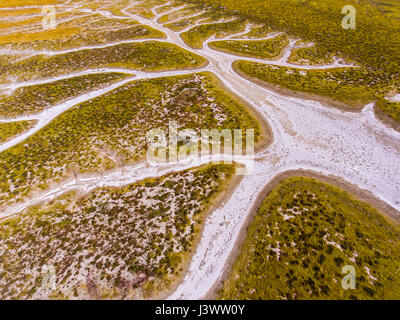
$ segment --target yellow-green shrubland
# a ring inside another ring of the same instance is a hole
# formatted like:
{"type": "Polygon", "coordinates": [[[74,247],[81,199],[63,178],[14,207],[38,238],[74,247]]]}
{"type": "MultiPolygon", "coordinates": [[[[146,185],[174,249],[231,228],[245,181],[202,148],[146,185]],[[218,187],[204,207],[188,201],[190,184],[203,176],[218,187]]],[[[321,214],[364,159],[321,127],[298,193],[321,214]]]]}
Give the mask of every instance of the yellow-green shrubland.
{"type": "MultiPolygon", "coordinates": [[[[393,91],[400,87],[400,42],[397,37],[400,26],[400,20],[396,18],[396,13],[400,11],[400,6],[394,0],[374,1],[339,0],[307,1],[287,0],[245,0],[240,2],[229,0],[202,0],[195,2],[198,6],[206,5],[212,7],[215,12],[224,11],[226,15],[256,23],[263,24],[257,30],[285,32],[290,38],[299,38],[305,43],[314,43],[312,47],[294,49],[288,61],[297,64],[308,64],[315,65],[331,63],[334,56],[357,65],[361,71],[353,71],[355,79],[344,79],[338,84],[330,83],[326,91],[326,81],[323,81],[323,87],[320,94],[317,89],[318,84],[311,79],[305,82],[303,78],[298,76],[298,72],[310,74],[306,71],[295,71],[293,77],[286,77],[279,73],[280,80],[272,79],[269,67],[265,69],[268,74],[262,75],[259,69],[257,75],[262,79],[289,89],[328,96],[334,99],[338,98],[337,105],[345,103],[357,108],[361,108],[360,103],[372,101],[393,91]],[[344,16],[341,12],[344,5],[353,5],[357,11],[357,23],[355,31],[343,29],[341,23],[344,16]],[[372,90],[376,90],[375,94],[370,95],[372,90]],[[307,90],[302,90],[304,83],[307,90]],[[353,93],[351,87],[354,83],[353,93]]],[[[183,34],[185,40],[194,47],[199,47],[201,42],[213,32],[207,30],[199,33],[196,29],[202,26],[193,29],[183,34]]],[[[385,114],[392,118],[394,113],[398,112],[396,105],[391,105],[392,112],[385,114]]],[[[194,1],[187,0],[185,2],[194,3],[194,1]]],[[[237,29],[232,26],[232,31],[237,29]]]]}
{"type": "Polygon", "coordinates": [[[99,44],[131,39],[152,38],[165,38],[163,33],[148,26],[142,25],[128,17],[117,19],[105,17],[98,13],[84,13],[76,11],[67,13],[56,13],[56,19],[57,25],[55,29],[43,29],[42,22],[44,15],[31,17],[27,16],[25,20],[7,21],[0,21],[1,29],[7,28],[11,31],[9,33],[0,35],[0,43],[2,47],[17,49],[61,49],[77,47],[87,45],[99,44]]]}
{"type": "Polygon", "coordinates": [[[180,20],[172,22],[167,23],[166,22],[164,26],[172,30],[177,32],[181,31],[186,28],[188,28],[194,25],[197,21],[205,19],[209,19],[208,13],[204,13],[204,14],[193,17],[184,18],[180,20]]]}
{"type": "Polygon", "coordinates": [[[2,44],[3,47],[16,50],[54,50],[78,48],[83,46],[100,45],[107,43],[114,42],[138,39],[160,39],[165,38],[165,34],[148,26],[140,25],[137,24],[130,27],[115,29],[117,30],[107,30],[106,27],[102,27],[97,30],[91,30],[74,34],[64,38],[48,39],[30,41],[26,41],[7,43],[2,44]]]}
{"type": "MultiPolygon", "coordinates": [[[[181,19],[174,21],[169,21],[171,16],[175,16],[178,15],[178,12],[174,14],[167,14],[159,18],[159,22],[164,24],[165,27],[169,28],[174,31],[182,31],[183,29],[193,27],[192,30],[195,26],[196,22],[201,21],[201,23],[216,23],[222,19],[233,19],[232,15],[226,15],[223,11],[217,10],[210,10],[210,8],[206,6],[199,6],[197,5],[193,7],[190,7],[189,11],[191,14],[198,13],[202,13],[195,16],[182,17],[181,19]]],[[[192,35],[188,35],[188,40],[190,38],[194,36],[192,35]]],[[[226,29],[226,26],[222,26],[222,29],[226,29]]],[[[195,33],[198,32],[194,30],[191,32],[195,33]]],[[[217,29],[221,27],[212,27],[217,29]]],[[[200,30],[198,31],[203,32],[205,30],[200,30]]],[[[235,25],[232,27],[237,28],[235,25]]],[[[210,32],[207,29],[206,32],[210,32]]],[[[199,36],[199,35],[193,35],[195,36],[199,36]]],[[[205,35],[200,35],[201,37],[205,35]]]]}
{"type": "Polygon", "coordinates": [[[14,7],[31,6],[52,5],[59,4],[63,2],[62,0],[9,0],[5,2],[1,4],[0,3],[0,8],[10,8],[14,7]]]}
{"type": "Polygon", "coordinates": [[[183,5],[183,3],[179,1],[172,1],[170,2],[164,2],[164,5],[160,7],[159,7],[155,10],[157,14],[160,14],[167,13],[172,10],[176,9],[178,7],[183,5]]]}
{"type": "Polygon", "coordinates": [[[24,132],[32,127],[35,123],[35,121],[16,121],[14,122],[9,122],[1,123],[0,121],[0,143],[3,143],[15,136],[24,132]]]}
{"type": "Polygon", "coordinates": [[[154,7],[158,5],[160,5],[165,2],[161,0],[147,0],[149,1],[145,1],[138,3],[131,7],[127,9],[127,12],[134,14],[150,19],[154,18],[154,13],[150,10],[154,7]]]}
{"type": "Polygon", "coordinates": [[[255,39],[263,37],[270,36],[273,32],[273,30],[269,27],[265,25],[260,25],[262,26],[256,26],[251,29],[248,33],[240,37],[243,37],[251,39],[251,38],[255,39]]]}
{"type": "Polygon", "coordinates": [[[324,65],[329,64],[334,62],[333,54],[326,51],[326,49],[320,46],[316,46],[312,45],[314,46],[299,48],[295,48],[288,59],[288,62],[295,64],[304,65],[324,65]]]}
{"type": "Polygon", "coordinates": [[[237,61],[234,65],[235,69],[241,73],[269,84],[275,85],[296,92],[306,93],[321,97],[329,98],[332,104],[338,102],[351,108],[360,109],[368,103],[374,101],[377,93],[387,91],[390,86],[381,87],[375,79],[374,74],[363,68],[337,68],[310,70],[270,65],[246,61],[237,61]]]}
{"type": "Polygon", "coordinates": [[[0,153],[0,205],[19,201],[30,195],[33,190],[47,189],[51,184],[71,176],[73,171],[80,173],[97,172],[136,162],[143,159],[147,148],[146,133],[153,129],[168,130],[169,121],[176,121],[178,128],[193,129],[200,134],[200,129],[255,129],[256,142],[262,140],[260,124],[246,109],[245,105],[228,94],[216,78],[210,72],[176,77],[169,77],[146,80],[134,81],[102,96],[80,104],[62,114],[49,124],[21,143],[0,153]]]}
{"type": "Polygon", "coordinates": [[[133,299],[154,298],[166,291],[182,277],[187,261],[194,247],[208,210],[235,173],[235,167],[231,165],[209,165],[165,176],[155,179],[147,179],[118,189],[104,188],[93,191],[83,196],[75,193],[69,193],[54,200],[50,203],[31,208],[20,214],[2,221],[0,225],[0,299],[133,299]]]}
{"type": "Polygon", "coordinates": [[[0,55],[0,68],[4,68],[17,61],[27,57],[27,55],[21,54],[18,55],[12,54],[8,55],[0,55]]]}
{"type": "Polygon", "coordinates": [[[400,22],[395,13],[400,11],[398,1],[390,0],[381,1],[369,0],[360,1],[356,0],[311,0],[307,1],[289,0],[245,0],[241,1],[229,0],[186,0],[186,2],[212,6],[217,10],[224,10],[227,14],[231,13],[248,20],[268,26],[277,31],[286,31],[289,36],[312,42],[324,48],[327,52],[335,54],[341,53],[344,57],[368,68],[379,70],[381,74],[390,73],[398,78],[400,70],[400,41],[398,41],[398,30],[400,26],[400,22]],[[342,28],[341,24],[344,16],[341,12],[344,5],[353,5],[357,11],[357,24],[355,30],[347,30],[342,28]],[[394,14],[388,15],[388,10],[394,14]]]}
{"type": "Polygon", "coordinates": [[[41,23],[42,19],[43,18],[39,16],[39,17],[36,16],[32,17],[28,16],[25,20],[21,21],[19,20],[15,20],[15,21],[10,19],[9,21],[5,20],[0,20],[0,30],[4,31],[4,29],[9,29],[11,30],[15,28],[21,27],[22,24],[27,25],[37,24],[41,23]]]}
{"type": "Polygon", "coordinates": [[[84,31],[84,24],[89,24],[91,20],[83,13],[75,12],[73,13],[62,13],[57,15],[58,19],[66,19],[67,22],[59,23],[55,29],[43,29],[42,23],[43,21],[43,17],[33,17],[27,16],[25,20],[15,22],[11,20],[2,23],[2,34],[0,34],[0,45],[2,46],[15,43],[28,42],[34,43],[35,41],[63,39],[77,34],[84,31]]]}
{"type": "Polygon", "coordinates": [[[6,7],[10,9],[1,8],[3,9],[1,10],[0,11],[0,18],[11,18],[16,17],[27,16],[35,14],[40,14],[41,12],[41,8],[26,8],[20,9],[22,8],[16,9],[17,8],[6,7]]]}
{"type": "Polygon", "coordinates": [[[396,123],[397,123],[397,126],[400,125],[400,102],[390,101],[386,99],[380,97],[377,101],[376,105],[378,113],[378,114],[381,113],[388,117],[396,123]]]}
{"type": "Polygon", "coordinates": [[[101,7],[112,13],[113,15],[118,16],[124,16],[124,13],[120,10],[131,4],[133,2],[130,0],[115,0],[111,2],[108,2],[105,7],[101,7]]]}
{"type": "Polygon", "coordinates": [[[110,85],[127,77],[127,74],[117,73],[100,73],[98,74],[86,75],[52,82],[44,84],[21,87],[15,90],[11,93],[5,93],[0,96],[0,117],[13,117],[25,114],[37,113],[54,105],[88,92],[110,85]]]}
{"type": "Polygon", "coordinates": [[[231,53],[238,55],[263,59],[271,59],[278,58],[281,54],[284,48],[288,45],[289,41],[288,37],[283,34],[270,39],[264,40],[235,40],[217,41],[213,41],[209,43],[210,48],[221,51],[231,53]]]}
{"type": "Polygon", "coordinates": [[[271,192],[267,196],[257,212],[247,231],[247,236],[240,250],[239,255],[222,287],[220,298],[227,299],[400,299],[400,231],[399,226],[388,221],[376,210],[369,205],[354,198],[345,191],[309,178],[295,177],[283,181],[271,192]],[[344,290],[342,286],[342,268],[347,265],[354,266],[356,273],[356,290],[344,290]]]}
{"type": "Polygon", "coordinates": [[[183,10],[171,13],[172,14],[166,14],[159,18],[158,22],[164,24],[169,23],[176,20],[180,20],[192,15],[199,14],[203,11],[196,7],[188,7],[183,10]]]}
{"type": "Polygon", "coordinates": [[[20,61],[14,63],[8,66],[0,66],[0,80],[6,81],[10,77],[17,77],[21,80],[26,80],[65,74],[90,68],[114,67],[117,68],[128,68],[146,71],[161,71],[190,68],[199,67],[204,66],[207,62],[204,58],[180,48],[177,45],[150,40],[145,42],[121,44],[104,48],[88,49],[49,56],[43,55],[39,55],[20,61]]]}
{"type": "Polygon", "coordinates": [[[203,42],[209,38],[214,35],[218,38],[219,37],[244,31],[245,27],[245,21],[242,19],[237,19],[227,22],[206,24],[197,26],[181,34],[182,39],[184,40],[186,44],[194,48],[202,48],[203,42]]]}

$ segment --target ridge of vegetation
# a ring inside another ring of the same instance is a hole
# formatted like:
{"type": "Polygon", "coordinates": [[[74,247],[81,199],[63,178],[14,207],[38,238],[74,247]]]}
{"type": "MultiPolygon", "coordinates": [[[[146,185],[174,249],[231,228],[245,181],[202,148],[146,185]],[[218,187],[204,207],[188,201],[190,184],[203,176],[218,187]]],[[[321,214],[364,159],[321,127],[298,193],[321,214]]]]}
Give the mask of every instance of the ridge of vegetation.
{"type": "Polygon", "coordinates": [[[314,179],[302,177],[293,177],[280,182],[266,197],[256,213],[247,230],[247,236],[240,249],[239,254],[219,294],[221,299],[250,299],[254,300],[291,299],[400,299],[400,227],[387,220],[376,210],[364,202],[357,200],[345,191],[314,179]],[[342,280],[346,274],[342,274],[342,268],[347,265],[354,266],[356,273],[356,290],[343,290],[342,280]]]}

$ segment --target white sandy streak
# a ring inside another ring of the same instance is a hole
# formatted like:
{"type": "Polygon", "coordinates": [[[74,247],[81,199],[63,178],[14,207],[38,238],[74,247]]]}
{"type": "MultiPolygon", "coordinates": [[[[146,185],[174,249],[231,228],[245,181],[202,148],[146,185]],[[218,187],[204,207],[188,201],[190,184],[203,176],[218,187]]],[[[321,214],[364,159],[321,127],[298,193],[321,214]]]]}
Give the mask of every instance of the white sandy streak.
{"type": "Polygon", "coordinates": [[[23,141],[44,127],[61,114],[76,105],[82,102],[95,98],[113,90],[133,80],[133,78],[129,78],[112,85],[105,88],[94,91],[80,96],[76,98],[70,100],[50,109],[47,109],[40,113],[40,115],[30,115],[18,117],[13,119],[12,121],[38,120],[38,123],[31,129],[27,131],[13,139],[5,143],[0,146],[0,152],[12,147],[23,141]]]}
{"type": "Polygon", "coordinates": [[[239,163],[251,169],[251,164],[252,158],[244,156],[235,156],[234,158],[221,154],[212,156],[207,156],[192,158],[187,158],[178,162],[163,164],[151,164],[147,162],[143,162],[135,165],[125,167],[122,172],[121,168],[116,169],[102,174],[100,179],[98,174],[81,176],[77,181],[71,179],[57,187],[47,191],[33,198],[30,201],[7,208],[6,212],[0,212],[0,218],[3,218],[14,215],[30,207],[56,198],[70,191],[80,191],[85,194],[95,189],[103,187],[121,187],[149,178],[154,178],[161,177],[170,173],[180,172],[187,169],[190,169],[214,162],[219,163],[223,161],[239,163]]]}

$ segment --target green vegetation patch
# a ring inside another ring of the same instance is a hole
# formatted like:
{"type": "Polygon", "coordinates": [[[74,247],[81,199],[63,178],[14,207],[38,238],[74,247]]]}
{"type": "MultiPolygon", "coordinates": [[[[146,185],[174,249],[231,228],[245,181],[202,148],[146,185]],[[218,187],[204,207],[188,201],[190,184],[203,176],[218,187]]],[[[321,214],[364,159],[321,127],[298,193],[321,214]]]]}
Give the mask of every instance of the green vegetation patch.
{"type": "Polygon", "coordinates": [[[269,59],[278,58],[281,54],[284,48],[288,45],[289,41],[288,37],[282,34],[277,36],[277,37],[265,40],[235,40],[217,41],[213,41],[209,43],[210,48],[221,51],[236,54],[242,56],[258,58],[263,59],[269,59]]]}
{"type": "Polygon", "coordinates": [[[113,67],[122,67],[148,71],[159,71],[191,68],[203,66],[207,63],[206,59],[182,49],[176,45],[172,44],[155,41],[145,41],[147,42],[122,44],[104,48],[81,50],[52,56],[40,55],[6,66],[0,66],[0,70],[1,78],[13,77],[17,76],[22,80],[66,74],[76,71],[81,71],[90,68],[113,67]]]}
{"type": "Polygon", "coordinates": [[[99,89],[123,79],[128,75],[119,73],[100,73],[70,78],[49,83],[18,88],[10,94],[6,94],[0,95],[0,116],[5,117],[12,117],[28,113],[36,113],[41,111],[54,105],[88,92],[99,89]]]}
{"type": "MultiPolygon", "coordinates": [[[[193,27],[199,20],[202,23],[210,23],[214,22],[217,23],[220,19],[225,18],[232,18],[232,16],[226,16],[223,12],[216,10],[211,10],[203,6],[196,6],[195,9],[191,9],[194,11],[204,11],[203,13],[195,16],[190,17],[184,17],[179,20],[171,22],[163,22],[165,27],[167,27],[176,32],[181,31],[186,28],[193,27]]],[[[161,16],[160,20],[166,16],[161,16]]]]}
{"type": "Polygon", "coordinates": [[[223,286],[220,297],[224,299],[400,299],[400,229],[389,222],[376,210],[369,205],[355,199],[345,191],[309,178],[296,177],[282,181],[264,200],[248,229],[248,233],[233,268],[223,286]],[[347,265],[354,266],[356,273],[356,290],[343,290],[342,281],[346,274],[342,274],[342,268],[347,265]]]}
{"type": "Polygon", "coordinates": [[[16,16],[28,16],[33,14],[37,14],[41,13],[41,10],[38,8],[13,8],[7,6],[7,4],[4,8],[3,6],[1,11],[0,9],[0,18],[13,18],[16,16]]]}
{"type": "Polygon", "coordinates": [[[9,54],[11,55],[0,55],[0,68],[5,68],[9,66],[11,64],[17,62],[17,61],[22,59],[27,58],[27,55],[21,55],[23,54],[17,55],[13,55],[9,54]]]}
{"type": "MultiPolygon", "coordinates": [[[[164,26],[169,28],[175,31],[181,31],[186,28],[195,27],[195,24],[198,22],[205,24],[210,23],[218,23],[222,19],[233,19],[232,15],[226,15],[225,11],[217,10],[210,10],[210,7],[198,5],[190,8],[190,12],[196,13],[198,12],[202,12],[204,13],[194,16],[190,17],[190,16],[183,17],[179,20],[170,22],[165,21],[169,15],[162,16],[159,20],[164,26]]],[[[175,14],[178,14],[185,11],[179,11],[175,14]]]]}
{"type": "Polygon", "coordinates": [[[235,172],[234,165],[209,165],[153,179],[149,179],[118,189],[104,188],[93,191],[81,198],[72,192],[48,203],[38,206],[0,223],[0,299],[133,299],[154,298],[167,289],[181,277],[188,258],[194,247],[207,212],[217,196],[223,191],[235,172]]]}
{"type": "Polygon", "coordinates": [[[331,99],[332,105],[337,101],[353,108],[360,109],[366,104],[374,100],[376,92],[384,92],[389,87],[382,87],[377,84],[374,74],[363,68],[338,68],[311,70],[277,66],[245,61],[239,61],[234,64],[235,69],[246,75],[260,80],[266,83],[288,89],[294,92],[301,92],[331,99]]]}
{"type": "Polygon", "coordinates": [[[50,184],[81,173],[106,170],[111,168],[124,167],[126,163],[134,163],[143,159],[147,148],[146,134],[151,130],[159,128],[168,131],[169,121],[176,121],[179,130],[194,129],[199,135],[201,129],[255,129],[256,142],[262,140],[260,124],[247,110],[244,104],[227,93],[217,79],[210,72],[190,75],[134,81],[102,96],[78,105],[64,113],[30,137],[19,144],[0,153],[0,205],[21,200],[37,189],[47,189],[50,184]]]}
{"type": "Polygon", "coordinates": [[[95,30],[96,28],[92,27],[85,31],[81,31],[80,33],[71,35],[67,37],[58,39],[46,39],[33,41],[12,43],[6,43],[1,46],[9,49],[22,50],[41,50],[45,49],[50,50],[57,50],[77,48],[85,46],[98,45],[115,42],[139,39],[165,38],[165,34],[151,27],[143,25],[139,25],[135,25],[130,27],[119,28],[115,26],[111,26],[106,29],[106,27],[96,27],[100,30],[95,30]],[[113,27],[116,30],[112,30],[113,27]]]}
{"type": "Polygon", "coordinates": [[[200,49],[204,45],[202,43],[214,35],[218,38],[243,31],[244,31],[245,27],[245,20],[241,19],[236,19],[230,22],[218,23],[214,23],[199,25],[181,34],[182,39],[184,40],[186,44],[194,48],[200,49]]]}
{"type": "Polygon", "coordinates": [[[381,112],[388,117],[393,120],[400,124],[400,102],[390,101],[386,99],[381,98],[377,100],[377,104],[376,105],[378,109],[378,114],[381,112]]]}
{"type": "Polygon", "coordinates": [[[24,132],[30,129],[34,125],[36,121],[17,121],[13,122],[9,122],[1,123],[0,121],[0,143],[4,143],[5,142],[11,138],[24,132]]]}
{"type": "Polygon", "coordinates": [[[400,25],[398,14],[400,7],[399,2],[394,0],[379,1],[375,0],[360,1],[356,0],[309,0],[305,1],[293,0],[245,0],[241,1],[231,0],[186,0],[186,2],[213,6],[217,10],[224,9],[227,13],[231,12],[242,18],[267,25],[274,30],[287,32],[290,36],[312,42],[334,54],[341,53],[346,57],[365,67],[371,67],[380,73],[376,75],[384,78],[389,74],[398,79],[400,70],[400,43],[398,36],[400,25]],[[356,29],[343,29],[341,24],[344,16],[341,9],[346,5],[353,5],[356,10],[356,29]]]}
{"type": "MultiPolygon", "coordinates": [[[[1,4],[0,3],[0,7],[8,8],[15,7],[33,6],[46,5],[52,5],[59,4],[63,1],[59,0],[10,0],[1,4]]],[[[14,8],[17,10],[22,10],[19,8],[14,8]]]]}
{"type": "Polygon", "coordinates": [[[260,25],[262,26],[255,27],[250,31],[246,34],[242,36],[241,37],[258,39],[256,38],[258,38],[270,36],[273,32],[275,30],[273,30],[269,27],[265,25],[260,25]]]}
{"type": "Polygon", "coordinates": [[[112,13],[113,15],[121,17],[126,15],[122,12],[123,7],[124,8],[125,8],[131,4],[133,2],[130,0],[116,0],[112,1],[107,1],[105,6],[100,8],[106,10],[112,13]]]}
{"type": "Polygon", "coordinates": [[[0,26],[3,32],[0,36],[0,46],[7,44],[28,42],[32,43],[36,41],[61,39],[75,35],[84,30],[84,25],[90,23],[91,18],[86,13],[78,12],[64,12],[57,15],[58,21],[64,21],[57,25],[57,28],[49,29],[43,29],[42,25],[43,17],[28,17],[19,21],[8,21],[0,26]]]}
{"type": "Polygon", "coordinates": [[[162,4],[162,1],[158,1],[148,0],[147,1],[139,2],[135,4],[127,9],[126,9],[128,13],[135,14],[143,17],[149,19],[153,19],[155,16],[151,9],[156,6],[162,4]]]}
{"type": "Polygon", "coordinates": [[[182,6],[182,3],[177,2],[179,1],[176,1],[172,2],[165,2],[163,6],[156,8],[155,11],[158,14],[166,14],[171,11],[176,9],[180,6],[182,6]]]}
{"type": "Polygon", "coordinates": [[[184,10],[180,10],[172,13],[161,16],[158,20],[158,22],[164,24],[174,21],[186,18],[186,17],[191,16],[196,14],[200,14],[202,11],[195,7],[186,7],[188,8],[184,8],[184,10]]]}

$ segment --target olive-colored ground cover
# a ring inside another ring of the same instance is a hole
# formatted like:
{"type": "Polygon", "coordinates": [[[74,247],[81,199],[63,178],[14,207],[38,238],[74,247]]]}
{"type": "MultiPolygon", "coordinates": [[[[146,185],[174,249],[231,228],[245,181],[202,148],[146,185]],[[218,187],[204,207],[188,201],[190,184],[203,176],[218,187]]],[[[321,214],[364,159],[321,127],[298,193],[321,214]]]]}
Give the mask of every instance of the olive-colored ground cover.
{"type": "Polygon", "coordinates": [[[22,133],[31,128],[35,123],[35,121],[17,121],[15,122],[9,122],[1,123],[0,121],[0,143],[3,143],[17,135],[22,133]]]}
{"type": "MultiPolygon", "coordinates": [[[[240,62],[241,71],[251,77],[255,76],[269,84],[278,85],[283,88],[306,93],[312,93],[317,100],[319,96],[328,97],[338,101],[338,105],[360,109],[363,103],[377,101],[383,96],[393,91],[397,92],[400,87],[400,42],[397,35],[400,29],[400,21],[395,14],[400,11],[400,6],[394,0],[370,1],[325,0],[321,1],[273,0],[269,1],[257,0],[247,0],[239,2],[230,0],[202,0],[195,2],[198,6],[206,5],[211,6],[216,11],[224,11],[226,16],[235,17],[239,20],[260,23],[265,30],[284,32],[290,37],[298,39],[305,43],[314,43],[311,47],[294,49],[289,59],[291,63],[316,65],[331,63],[334,56],[354,64],[354,71],[344,70],[345,76],[331,79],[329,73],[322,81],[322,89],[318,90],[319,82],[313,81],[320,79],[323,74],[304,70],[279,69],[272,72],[270,66],[261,67],[260,65],[240,62]],[[345,5],[353,5],[356,10],[356,29],[344,30],[341,25],[344,15],[341,11],[345,5]],[[312,78],[306,80],[300,76],[301,72],[312,78]]],[[[190,44],[195,47],[212,33],[207,26],[199,26],[184,33],[183,38],[190,44]],[[200,32],[200,27],[205,30],[200,32]]],[[[384,115],[396,120],[394,114],[398,113],[397,106],[392,104],[389,108],[382,108],[384,115]]],[[[325,72],[337,74],[337,70],[333,69],[325,72]]],[[[233,26],[230,31],[238,30],[233,26]]],[[[398,128],[398,122],[392,126],[398,128]]],[[[195,3],[190,0],[184,2],[195,3]]]]}
{"type": "Polygon", "coordinates": [[[337,101],[356,109],[360,109],[370,102],[374,100],[379,92],[384,92],[389,89],[386,87],[381,87],[377,84],[373,74],[362,68],[337,68],[310,70],[270,65],[246,61],[237,61],[234,65],[235,69],[244,74],[269,84],[273,84],[292,91],[306,93],[324,97],[331,98],[333,103],[337,101]]]}
{"type": "Polygon", "coordinates": [[[229,22],[219,23],[215,23],[200,25],[193,28],[181,34],[182,39],[190,46],[194,48],[203,48],[203,42],[209,38],[214,35],[218,38],[219,37],[225,36],[230,34],[234,34],[245,30],[245,21],[242,19],[236,19],[229,22]]]}
{"type": "Polygon", "coordinates": [[[134,299],[153,298],[167,290],[181,278],[187,261],[195,245],[208,210],[234,174],[235,168],[230,165],[209,165],[153,179],[148,179],[118,189],[104,188],[93,191],[84,196],[73,193],[69,193],[48,203],[30,209],[16,216],[0,222],[0,299],[134,299]]]}
{"type": "Polygon", "coordinates": [[[288,60],[288,62],[295,64],[303,65],[324,65],[329,64],[333,62],[333,54],[326,51],[323,47],[317,46],[310,46],[312,47],[295,48],[292,52],[288,60]]]}
{"type": "Polygon", "coordinates": [[[356,199],[343,190],[310,178],[294,177],[283,181],[267,195],[247,230],[247,236],[240,250],[239,255],[220,292],[220,298],[227,299],[400,299],[400,229],[369,205],[356,199]],[[346,274],[342,274],[342,268],[347,265],[354,266],[356,273],[356,289],[343,290],[342,281],[346,274]]]}
{"type": "Polygon", "coordinates": [[[18,78],[20,80],[28,80],[66,74],[76,71],[82,71],[86,69],[93,68],[113,67],[116,68],[128,68],[146,71],[160,71],[181,69],[199,67],[204,65],[208,62],[203,58],[197,55],[184,50],[176,45],[151,40],[146,42],[121,44],[104,48],[88,49],[50,56],[44,55],[37,55],[28,59],[16,62],[8,66],[0,66],[0,80],[6,81],[10,77],[18,78]]]}
{"type": "Polygon", "coordinates": [[[233,13],[246,19],[267,25],[278,31],[285,31],[291,36],[307,41],[311,41],[324,48],[331,53],[342,53],[345,57],[355,61],[363,66],[373,68],[380,71],[379,76],[385,77],[385,73],[398,76],[400,71],[400,41],[398,41],[398,31],[400,27],[400,20],[394,15],[387,15],[387,11],[381,8],[390,8],[392,12],[400,9],[398,2],[391,0],[379,1],[379,5],[374,1],[340,0],[312,0],[308,1],[286,0],[245,0],[241,1],[225,0],[190,0],[185,2],[210,5],[219,10],[224,8],[227,14],[233,13]],[[344,16],[341,12],[344,5],[353,5],[357,11],[357,24],[355,30],[347,30],[342,28],[341,24],[344,16]]]}
{"type": "Polygon", "coordinates": [[[209,43],[210,48],[221,51],[236,54],[242,56],[258,58],[263,59],[271,59],[278,58],[281,54],[284,49],[289,43],[287,35],[282,34],[270,39],[264,40],[235,40],[217,41],[213,41],[209,43]]]}

